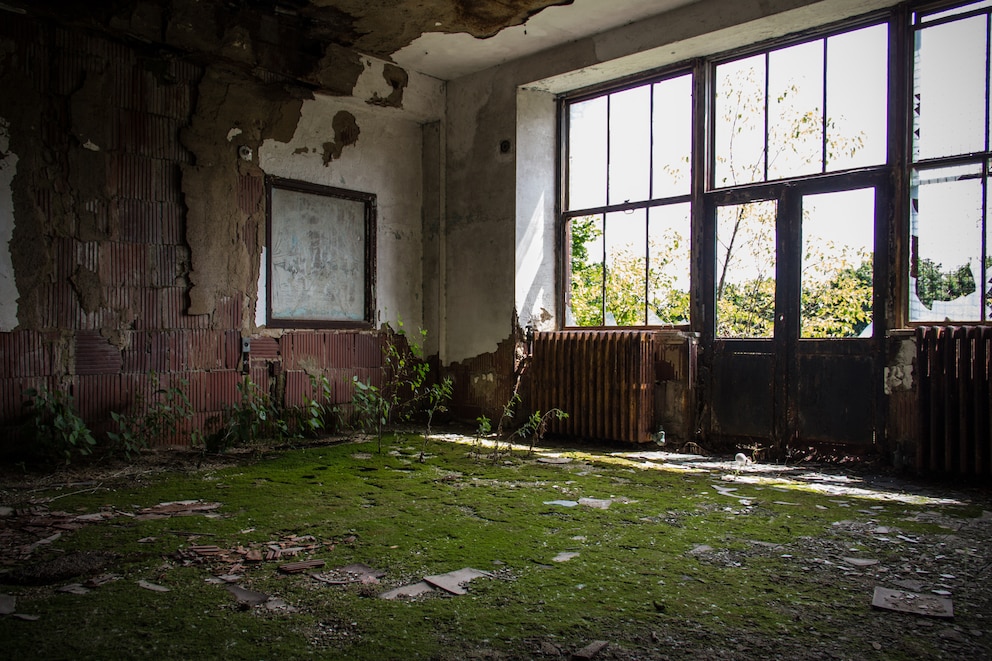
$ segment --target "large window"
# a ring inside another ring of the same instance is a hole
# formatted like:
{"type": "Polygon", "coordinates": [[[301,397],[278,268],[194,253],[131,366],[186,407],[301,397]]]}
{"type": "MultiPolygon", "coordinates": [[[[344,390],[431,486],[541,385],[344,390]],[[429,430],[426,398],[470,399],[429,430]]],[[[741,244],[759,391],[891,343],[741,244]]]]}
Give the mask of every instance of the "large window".
{"type": "Polygon", "coordinates": [[[689,323],[691,208],[692,74],[682,73],[616,91],[567,101],[564,116],[567,141],[564,235],[568,246],[566,302],[567,326],[681,326],[689,323]]]}
{"type": "Polygon", "coordinates": [[[990,2],[979,2],[955,8],[916,12],[913,16],[913,127],[910,218],[909,315],[910,322],[987,322],[992,320],[992,228],[989,221],[989,178],[992,156],[990,149],[990,2]]]}
{"type": "Polygon", "coordinates": [[[669,326],[714,332],[715,337],[768,338],[785,329],[804,338],[871,336],[878,300],[876,236],[896,248],[881,272],[902,286],[903,301],[885,307],[901,314],[890,323],[992,323],[992,223],[989,218],[992,165],[992,0],[967,3],[912,3],[903,11],[808,37],[711,58],[675,73],[614,89],[563,97],[564,154],[561,235],[563,241],[565,318],[566,326],[669,326]],[[890,52],[896,34],[906,34],[905,57],[890,52]],[[784,326],[775,320],[794,309],[784,326]],[[709,90],[703,100],[692,95],[701,89],[709,90]],[[905,97],[890,96],[905,87],[905,97]]]}

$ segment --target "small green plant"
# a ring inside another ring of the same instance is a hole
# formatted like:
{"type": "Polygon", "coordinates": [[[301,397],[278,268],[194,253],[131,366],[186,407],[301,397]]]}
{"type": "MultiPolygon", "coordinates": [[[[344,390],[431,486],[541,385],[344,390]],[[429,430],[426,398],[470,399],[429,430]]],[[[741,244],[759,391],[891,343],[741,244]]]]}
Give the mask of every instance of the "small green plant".
{"type": "MultiPolygon", "coordinates": [[[[501,442],[503,435],[504,426],[513,418],[517,404],[522,400],[515,389],[510,399],[504,405],[497,425],[492,456],[494,465],[498,461],[501,454],[501,442]]],[[[508,450],[509,448],[509,440],[508,442],[508,450]]]]}
{"type": "Polygon", "coordinates": [[[567,413],[557,408],[553,408],[542,414],[540,410],[533,412],[529,417],[526,423],[514,433],[521,438],[527,438],[529,441],[529,453],[532,454],[535,446],[541,442],[547,430],[547,426],[551,419],[563,420],[569,417],[567,413]]]}
{"type": "Polygon", "coordinates": [[[382,453],[382,438],[384,430],[389,421],[392,408],[392,401],[383,395],[383,390],[368,381],[360,381],[357,376],[353,376],[354,393],[352,401],[359,425],[366,434],[376,436],[378,453],[382,453]]]}
{"type": "Polygon", "coordinates": [[[304,395],[303,402],[301,426],[312,435],[328,428],[330,424],[330,417],[335,413],[335,409],[329,405],[333,395],[330,382],[324,374],[318,375],[309,375],[311,389],[315,395],[313,399],[304,395]]]}
{"type": "Polygon", "coordinates": [[[476,418],[477,425],[475,439],[475,452],[476,456],[481,456],[482,452],[482,438],[489,435],[492,430],[491,421],[486,415],[482,415],[476,418]]]}
{"type": "Polygon", "coordinates": [[[427,389],[426,422],[426,431],[424,435],[423,447],[420,454],[420,461],[424,462],[427,445],[432,433],[432,426],[434,415],[447,411],[446,403],[451,399],[453,390],[453,383],[450,377],[446,377],[442,382],[433,384],[427,389]]]}
{"type": "Polygon", "coordinates": [[[237,387],[240,397],[240,403],[228,407],[224,414],[222,427],[205,439],[205,447],[208,452],[222,452],[233,447],[254,445],[264,438],[282,437],[288,435],[288,425],[281,418],[271,396],[260,388],[246,374],[237,387]]]}
{"type": "Polygon", "coordinates": [[[128,459],[153,443],[170,437],[188,421],[192,418],[193,410],[187,393],[188,383],[185,379],[179,379],[179,386],[161,387],[158,375],[153,371],[149,375],[153,390],[152,402],[145,403],[143,394],[139,393],[136,397],[134,407],[136,413],[131,416],[112,411],[111,416],[119,428],[119,432],[108,432],[107,436],[113,445],[112,450],[121,453],[128,459]]]}
{"type": "Polygon", "coordinates": [[[91,454],[96,445],[96,440],[86,424],[76,412],[71,394],[58,390],[50,390],[43,387],[38,389],[30,388],[23,393],[31,400],[27,403],[29,410],[29,421],[27,430],[31,446],[27,450],[27,454],[34,456],[44,462],[50,462],[64,459],[66,465],[70,463],[75,455],[85,456],[91,454]]]}

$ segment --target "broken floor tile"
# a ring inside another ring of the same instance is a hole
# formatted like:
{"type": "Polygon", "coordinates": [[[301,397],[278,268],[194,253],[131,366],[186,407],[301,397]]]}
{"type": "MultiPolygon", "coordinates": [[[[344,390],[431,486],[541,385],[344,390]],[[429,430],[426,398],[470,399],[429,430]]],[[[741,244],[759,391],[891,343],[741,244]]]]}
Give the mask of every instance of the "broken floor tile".
{"type": "Polygon", "coordinates": [[[876,586],[873,595],[872,606],[876,608],[940,618],[953,618],[953,601],[947,598],[897,590],[876,586]]]}
{"type": "Polygon", "coordinates": [[[460,595],[466,594],[466,590],[460,587],[460,584],[465,583],[479,577],[490,577],[492,574],[471,568],[464,568],[446,574],[429,576],[424,576],[424,581],[433,586],[444,590],[453,594],[460,595]]]}
{"type": "Polygon", "coordinates": [[[160,592],[169,592],[170,589],[160,585],[155,584],[145,580],[139,580],[138,585],[143,588],[151,591],[160,592]]]}
{"type": "Polygon", "coordinates": [[[57,589],[57,592],[64,593],[74,594],[79,595],[84,595],[89,593],[91,591],[89,589],[78,583],[71,584],[65,585],[57,589]]]}
{"type": "Polygon", "coordinates": [[[590,507],[597,509],[608,509],[613,501],[610,499],[586,498],[579,498],[578,504],[583,506],[590,507]]]}
{"type": "Polygon", "coordinates": [[[554,500],[550,501],[545,501],[544,504],[547,505],[554,505],[566,507],[574,507],[578,505],[578,501],[568,500],[554,500]]]}
{"type": "Polygon", "coordinates": [[[238,603],[252,606],[264,603],[269,599],[269,596],[263,593],[252,591],[235,584],[228,584],[224,587],[234,596],[238,603]]]}
{"type": "Polygon", "coordinates": [[[392,600],[402,597],[412,598],[434,590],[425,580],[417,583],[404,586],[388,591],[379,595],[381,599],[392,600]]]}

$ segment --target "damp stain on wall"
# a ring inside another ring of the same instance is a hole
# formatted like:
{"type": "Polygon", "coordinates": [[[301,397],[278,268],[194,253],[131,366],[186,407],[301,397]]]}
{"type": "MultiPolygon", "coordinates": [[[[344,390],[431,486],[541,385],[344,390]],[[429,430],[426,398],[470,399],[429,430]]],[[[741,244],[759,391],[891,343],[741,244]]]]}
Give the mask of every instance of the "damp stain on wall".
{"type": "Polygon", "coordinates": [[[334,140],[323,143],[323,163],[326,167],[333,160],[340,158],[345,147],[356,144],[361,131],[355,116],[346,110],[341,110],[336,113],[332,121],[332,127],[334,131],[334,140]]]}

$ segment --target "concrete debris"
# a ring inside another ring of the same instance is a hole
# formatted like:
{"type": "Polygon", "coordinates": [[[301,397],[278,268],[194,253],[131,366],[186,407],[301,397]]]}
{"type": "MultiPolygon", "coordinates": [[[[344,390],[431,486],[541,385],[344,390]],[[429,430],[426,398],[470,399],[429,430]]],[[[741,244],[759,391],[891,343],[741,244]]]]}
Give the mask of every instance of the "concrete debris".
{"type": "Polygon", "coordinates": [[[471,568],[464,568],[446,574],[427,576],[424,577],[424,581],[433,586],[444,590],[450,593],[458,595],[462,595],[467,593],[460,585],[469,582],[474,579],[480,577],[492,577],[489,573],[471,568]]]}
{"type": "Polygon", "coordinates": [[[387,592],[380,594],[380,598],[388,600],[393,600],[401,597],[412,598],[428,592],[432,592],[434,590],[427,582],[421,581],[420,582],[396,588],[387,592]]]}
{"type": "Polygon", "coordinates": [[[574,661],[582,661],[592,659],[608,646],[608,642],[604,641],[594,641],[584,647],[580,650],[572,654],[571,659],[574,661]]]}
{"type": "Polygon", "coordinates": [[[143,588],[151,591],[160,592],[169,592],[170,589],[160,585],[155,584],[145,580],[139,580],[138,585],[143,588]]]}
{"type": "Polygon", "coordinates": [[[235,598],[239,604],[253,606],[262,604],[269,600],[269,596],[263,593],[252,591],[235,584],[228,584],[224,586],[235,598]]]}
{"type": "Polygon", "coordinates": [[[872,606],[876,608],[940,618],[953,618],[953,603],[951,599],[941,597],[890,589],[876,586],[873,595],[872,606]]]}

